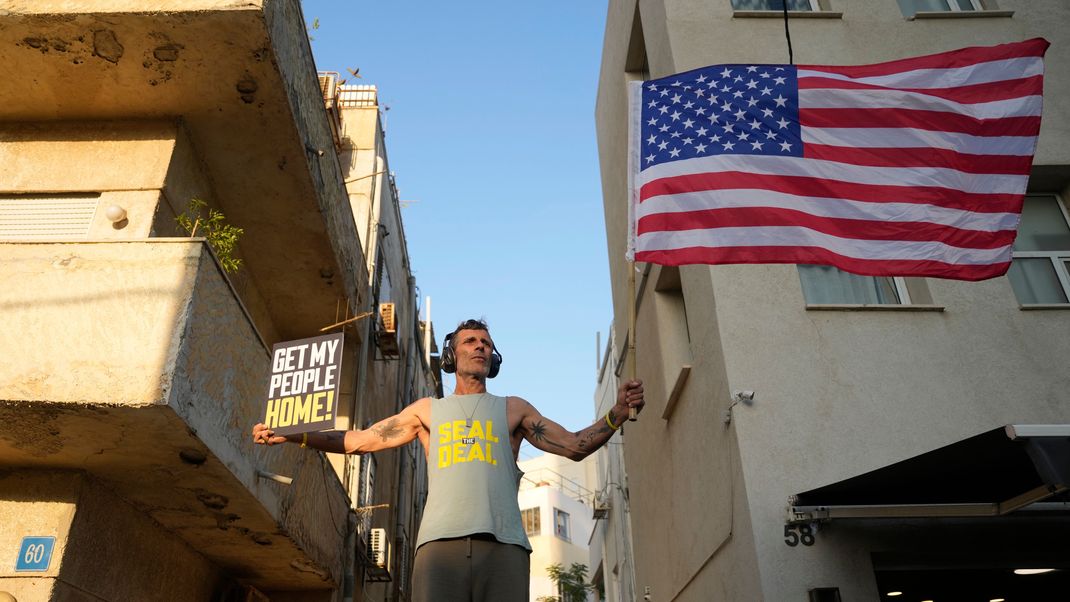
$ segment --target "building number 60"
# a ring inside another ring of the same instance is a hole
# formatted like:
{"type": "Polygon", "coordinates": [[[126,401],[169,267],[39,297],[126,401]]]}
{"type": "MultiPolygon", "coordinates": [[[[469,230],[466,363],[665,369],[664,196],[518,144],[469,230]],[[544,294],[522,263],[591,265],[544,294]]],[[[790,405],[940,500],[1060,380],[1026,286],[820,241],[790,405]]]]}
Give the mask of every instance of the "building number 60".
{"type": "Polygon", "coordinates": [[[31,564],[36,564],[41,562],[45,553],[45,545],[43,544],[34,544],[27,547],[24,557],[24,562],[31,564]]]}
{"type": "Polygon", "coordinates": [[[799,525],[784,525],[784,542],[790,547],[795,547],[801,543],[805,546],[812,546],[815,542],[814,532],[810,525],[805,524],[799,525]]]}

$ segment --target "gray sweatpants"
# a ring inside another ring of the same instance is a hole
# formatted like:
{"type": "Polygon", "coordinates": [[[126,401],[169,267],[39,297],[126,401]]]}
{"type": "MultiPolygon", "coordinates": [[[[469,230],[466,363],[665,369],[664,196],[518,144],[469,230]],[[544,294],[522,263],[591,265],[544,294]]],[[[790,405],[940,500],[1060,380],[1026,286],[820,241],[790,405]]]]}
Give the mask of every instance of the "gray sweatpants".
{"type": "Polygon", "coordinates": [[[522,547],[477,536],[427,542],[420,547],[416,554],[412,578],[413,588],[412,602],[527,602],[529,594],[530,553],[522,547]]]}

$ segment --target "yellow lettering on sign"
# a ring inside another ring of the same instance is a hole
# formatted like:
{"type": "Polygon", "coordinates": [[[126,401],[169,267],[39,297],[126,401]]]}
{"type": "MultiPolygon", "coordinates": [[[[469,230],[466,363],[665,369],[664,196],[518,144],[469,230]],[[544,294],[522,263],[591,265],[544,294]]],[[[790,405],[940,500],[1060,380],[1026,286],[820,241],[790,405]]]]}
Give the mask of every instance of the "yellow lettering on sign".
{"type": "Polygon", "coordinates": [[[272,429],[276,428],[276,425],[278,421],[279,405],[279,399],[272,399],[268,401],[266,416],[264,421],[267,426],[272,429]]]}
{"type": "Polygon", "coordinates": [[[311,420],[312,412],[312,395],[310,394],[304,397],[298,396],[294,396],[294,410],[292,422],[294,425],[307,423],[311,420]]]}
{"type": "Polygon", "coordinates": [[[310,418],[311,422],[320,422],[325,420],[323,413],[324,406],[323,399],[326,395],[323,391],[308,395],[311,397],[311,414],[310,418]]]}
{"type": "Polygon", "coordinates": [[[289,426],[293,423],[294,397],[285,397],[280,400],[280,404],[278,426],[283,427],[289,426]]]}

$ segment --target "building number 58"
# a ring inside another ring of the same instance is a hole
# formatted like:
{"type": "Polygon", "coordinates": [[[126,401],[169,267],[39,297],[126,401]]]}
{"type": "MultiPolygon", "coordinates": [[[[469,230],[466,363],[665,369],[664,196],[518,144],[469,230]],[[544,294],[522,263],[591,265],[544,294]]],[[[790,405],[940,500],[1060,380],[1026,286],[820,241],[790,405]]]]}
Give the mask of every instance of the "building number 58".
{"type": "Polygon", "coordinates": [[[795,547],[801,543],[805,546],[812,546],[815,542],[814,532],[810,525],[805,524],[799,525],[784,525],[784,542],[790,547],[795,547]]]}

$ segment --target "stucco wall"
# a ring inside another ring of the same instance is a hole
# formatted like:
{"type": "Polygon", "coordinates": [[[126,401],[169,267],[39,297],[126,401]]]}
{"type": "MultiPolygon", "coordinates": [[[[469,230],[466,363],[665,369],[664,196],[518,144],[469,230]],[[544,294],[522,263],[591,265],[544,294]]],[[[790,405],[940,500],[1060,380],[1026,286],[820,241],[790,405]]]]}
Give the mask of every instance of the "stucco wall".
{"type": "Polygon", "coordinates": [[[170,378],[167,359],[178,350],[172,335],[190,297],[193,283],[190,268],[198,261],[189,244],[118,242],[112,243],[70,245],[56,244],[2,244],[0,250],[6,269],[0,271],[0,301],[8,327],[0,333],[0,345],[6,359],[0,365],[0,399],[81,403],[161,404],[170,378]]]}
{"type": "MultiPolygon", "coordinates": [[[[256,498],[241,497],[222,502],[225,521],[241,534],[248,556],[264,557],[265,569],[285,564],[276,552],[263,550],[264,527],[260,523],[261,504],[293,542],[277,541],[283,545],[296,545],[308,555],[317,568],[328,571],[329,579],[336,586],[342,582],[347,557],[343,543],[350,519],[343,488],[322,455],[291,446],[270,449],[253,445],[248,435],[250,427],[259,420],[270,358],[268,350],[260,341],[212,258],[205,253],[200,259],[194,293],[184,331],[177,337],[183,344],[175,359],[174,387],[167,402],[212,453],[256,498]],[[257,469],[294,478],[293,486],[285,486],[257,477],[257,469]]],[[[209,539],[217,524],[190,525],[190,537],[209,539]]],[[[221,557],[234,542],[226,541],[210,552],[221,557]]],[[[207,493],[227,496],[225,491],[207,493]]]]}
{"type": "MultiPolygon", "coordinates": [[[[651,420],[649,410],[659,408],[672,370],[643,343],[664,336],[664,325],[650,300],[661,269],[655,266],[640,287],[638,373],[655,384],[648,397],[648,413],[628,432],[626,449],[636,541],[637,586],[651,585],[655,599],[801,600],[809,587],[839,585],[845,599],[877,599],[868,558],[878,536],[824,532],[814,547],[786,547],[783,529],[788,496],[943,445],[1009,422],[1064,422],[1070,381],[1054,359],[1068,356],[1066,311],[1021,311],[1005,277],[975,284],[928,279],[929,293],[943,312],[825,312],[806,310],[795,266],[695,266],[680,269],[694,370],[669,421],[651,420]],[[734,406],[730,427],[721,421],[733,390],[756,390],[755,404],[734,406]],[[721,549],[697,549],[677,521],[693,520],[702,546],[717,541],[721,549]],[[688,499],[704,500],[707,507],[687,506],[688,499]]],[[[624,82],[639,77],[641,61],[628,64],[629,45],[647,53],[650,78],[721,62],[787,62],[782,19],[733,16],[729,0],[639,2],[643,40],[633,30],[634,1],[611,2],[596,112],[618,341],[626,340],[627,274],[623,256],[627,216],[626,183],[627,109],[624,82]]],[[[843,18],[793,19],[790,25],[796,64],[863,64],[967,46],[1045,37],[1053,44],[1047,55],[1045,112],[1032,187],[1065,194],[1070,164],[1070,103],[1062,102],[1070,85],[1067,21],[1070,7],[1062,2],[1000,0],[997,8],[1015,11],[1013,17],[906,20],[895,2],[830,0],[826,4],[843,18]]]]}
{"type": "Polygon", "coordinates": [[[7,427],[0,430],[0,465],[87,469],[154,521],[216,563],[243,566],[247,578],[261,584],[292,589],[332,589],[342,582],[345,562],[344,544],[350,521],[342,487],[321,456],[293,448],[266,448],[252,445],[247,432],[258,419],[269,355],[202,241],[155,239],[150,242],[0,245],[6,268],[0,277],[11,280],[1,300],[14,327],[0,341],[5,358],[0,386],[0,412],[7,427]],[[295,478],[290,487],[257,476],[257,469],[295,478]],[[31,346],[26,333],[36,333],[31,346]]]}
{"type": "Polygon", "coordinates": [[[332,133],[323,106],[324,100],[315,75],[315,66],[305,28],[294,27],[294,23],[304,23],[300,3],[293,0],[268,0],[264,5],[265,23],[273,41],[274,58],[280,66],[285,92],[291,107],[293,122],[301,139],[307,141],[305,157],[328,236],[328,240],[340,267],[339,280],[344,283],[343,291],[355,300],[361,298],[366,289],[361,283],[366,271],[362,266],[364,259],[352,214],[347,210],[348,205],[340,162],[335,150],[332,133]]]}
{"type": "Polygon", "coordinates": [[[111,601],[149,599],[163,594],[171,599],[200,600],[209,599],[223,580],[223,568],[213,564],[195,550],[95,481],[87,477],[80,491],[76,511],[68,540],[68,547],[58,577],[61,582],[81,591],[111,601]],[[101,579],[117,569],[121,571],[122,579],[101,579]]]}
{"type": "Polygon", "coordinates": [[[54,13],[87,13],[98,12],[102,13],[117,12],[170,12],[255,7],[263,4],[262,0],[150,0],[133,5],[127,0],[1,0],[0,9],[18,13],[22,12],[31,13],[43,12],[54,13]]]}
{"type": "Polygon", "coordinates": [[[0,125],[0,193],[84,193],[99,194],[98,207],[90,225],[87,240],[101,240],[147,238],[151,232],[160,194],[175,145],[176,131],[174,123],[165,122],[115,122],[24,123],[0,125]],[[116,227],[106,218],[104,209],[116,204],[127,211],[127,222],[116,227]]]}
{"type": "Polygon", "coordinates": [[[188,600],[209,599],[222,582],[220,571],[182,541],[176,539],[93,479],[79,472],[42,472],[18,471],[1,476],[0,516],[5,527],[0,535],[0,547],[8,557],[15,557],[22,538],[28,536],[55,536],[56,541],[48,571],[41,573],[17,573],[8,564],[0,568],[0,591],[7,591],[21,602],[31,602],[59,599],[125,600],[166,598],[188,600]],[[121,571],[122,579],[100,579],[101,575],[121,571]]]}
{"type": "Polygon", "coordinates": [[[0,473],[0,524],[5,525],[0,531],[0,553],[10,559],[16,559],[23,537],[55,537],[55,546],[47,571],[36,573],[15,572],[15,562],[0,564],[0,592],[7,592],[23,602],[29,601],[48,600],[58,574],[75,512],[81,475],[71,472],[44,474],[21,472],[0,473]]]}

